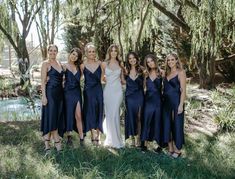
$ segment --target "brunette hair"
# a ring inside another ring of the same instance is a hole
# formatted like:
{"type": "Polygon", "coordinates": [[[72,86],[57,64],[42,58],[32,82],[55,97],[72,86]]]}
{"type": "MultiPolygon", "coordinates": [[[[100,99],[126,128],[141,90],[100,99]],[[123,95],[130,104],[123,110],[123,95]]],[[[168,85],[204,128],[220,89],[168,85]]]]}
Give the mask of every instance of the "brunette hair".
{"type": "Polygon", "coordinates": [[[160,71],[158,63],[158,59],[157,59],[156,55],[152,54],[149,54],[145,56],[144,62],[147,75],[149,75],[151,69],[149,67],[147,63],[147,59],[150,58],[154,61],[156,68],[157,69],[155,69],[158,74],[160,75],[160,71]]]}
{"type": "Polygon", "coordinates": [[[70,52],[71,55],[74,51],[75,52],[77,53],[77,58],[75,62],[74,61],[75,66],[79,69],[79,68],[82,63],[82,53],[80,49],[76,47],[77,48],[73,48],[70,52]]]}
{"type": "Polygon", "coordinates": [[[55,47],[58,53],[58,46],[54,44],[50,44],[47,49],[49,52],[50,48],[55,47]]]}
{"type": "Polygon", "coordinates": [[[136,52],[132,51],[130,51],[126,56],[126,65],[127,75],[129,75],[131,68],[131,66],[129,62],[129,56],[132,55],[133,55],[136,60],[136,64],[135,68],[137,72],[137,73],[142,74],[143,72],[143,70],[140,64],[140,61],[138,56],[136,52]]]}
{"type": "Polygon", "coordinates": [[[120,67],[123,69],[122,61],[120,56],[120,52],[119,48],[117,44],[111,44],[108,49],[106,54],[106,58],[105,61],[109,62],[111,58],[111,52],[112,48],[115,48],[116,49],[118,54],[117,55],[116,59],[118,62],[120,67]]]}

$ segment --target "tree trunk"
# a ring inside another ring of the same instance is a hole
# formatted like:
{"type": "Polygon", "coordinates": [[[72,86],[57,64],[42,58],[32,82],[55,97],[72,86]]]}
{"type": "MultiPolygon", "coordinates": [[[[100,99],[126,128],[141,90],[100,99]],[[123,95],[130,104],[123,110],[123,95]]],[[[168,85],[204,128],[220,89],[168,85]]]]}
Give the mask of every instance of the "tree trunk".
{"type": "Polygon", "coordinates": [[[199,88],[206,89],[211,89],[215,88],[215,59],[213,56],[212,58],[210,54],[207,54],[204,58],[199,56],[198,60],[199,80],[199,88]]]}
{"type": "Polygon", "coordinates": [[[23,86],[26,82],[30,82],[29,67],[30,66],[29,55],[27,49],[26,42],[25,38],[20,38],[17,44],[20,53],[17,53],[18,60],[19,64],[20,78],[20,85],[23,86]]]}

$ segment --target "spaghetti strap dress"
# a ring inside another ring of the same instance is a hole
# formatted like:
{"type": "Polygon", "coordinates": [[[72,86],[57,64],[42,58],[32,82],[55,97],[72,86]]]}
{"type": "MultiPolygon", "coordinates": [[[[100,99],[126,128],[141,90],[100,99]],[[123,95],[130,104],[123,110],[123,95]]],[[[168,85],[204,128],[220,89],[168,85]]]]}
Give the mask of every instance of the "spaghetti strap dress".
{"type": "Polygon", "coordinates": [[[85,132],[87,132],[91,130],[92,129],[99,129],[102,133],[103,131],[102,125],[103,119],[103,91],[101,81],[101,74],[102,72],[100,64],[94,72],[92,72],[87,68],[85,67],[83,72],[84,74],[85,81],[83,94],[84,96],[83,115],[85,132]]]}
{"type": "Polygon", "coordinates": [[[64,120],[63,99],[63,89],[62,84],[64,71],[59,72],[54,68],[51,66],[50,70],[46,73],[49,78],[46,84],[46,93],[47,101],[48,101],[47,105],[42,105],[41,126],[41,131],[43,132],[43,136],[54,130],[58,130],[58,132],[61,137],[63,136],[64,126],[64,120]]]}
{"type": "Polygon", "coordinates": [[[77,132],[78,132],[77,128],[76,123],[75,113],[77,105],[80,105],[81,112],[82,110],[82,100],[81,95],[80,80],[81,74],[79,69],[75,74],[69,70],[67,69],[66,68],[65,75],[64,93],[65,109],[65,118],[66,124],[65,126],[66,132],[73,131],[73,130],[77,132]]]}
{"type": "Polygon", "coordinates": [[[141,75],[139,75],[136,79],[132,79],[128,74],[126,77],[126,82],[125,101],[126,108],[125,119],[125,139],[127,139],[131,136],[136,136],[138,133],[138,118],[139,116],[141,121],[142,120],[143,114],[144,98],[144,94],[143,85],[144,77],[141,75]]]}
{"type": "Polygon", "coordinates": [[[163,93],[164,97],[163,112],[164,130],[163,137],[164,143],[167,143],[173,140],[178,150],[182,149],[181,148],[184,143],[184,111],[180,114],[178,114],[178,107],[180,103],[180,97],[181,93],[180,88],[180,83],[178,78],[178,74],[176,76],[169,80],[166,79],[168,78],[164,78],[164,83],[163,81],[164,87],[163,93]]]}
{"type": "Polygon", "coordinates": [[[149,77],[147,77],[146,80],[146,91],[144,105],[144,116],[142,126],[143,124],[141,139],[141,141],[156,141],[160,146],[162,143],[162,95],[161,91],[162,87],[162,79],[160,76],[158,79],[158,77],[153,80],[149,77]]]}

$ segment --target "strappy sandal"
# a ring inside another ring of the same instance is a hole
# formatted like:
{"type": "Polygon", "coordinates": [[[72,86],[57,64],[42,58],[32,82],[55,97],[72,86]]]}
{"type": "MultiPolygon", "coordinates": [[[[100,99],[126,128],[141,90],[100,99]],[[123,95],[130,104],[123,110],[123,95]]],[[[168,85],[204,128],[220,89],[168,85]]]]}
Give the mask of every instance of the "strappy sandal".
{"type": "Polygon", "coordinates": [[[174,151],[167,151],[167,155],[172,157],[172,156],[174,153],[174,151]]]}
{"type": "Polygon", "coordinates": [[[49,154],[51,150],[50,149],[50,143],[49,145],[50,139],[46,139],[44,140],[45,146],[44,150],[46,154],[44,155],[48,155],[49,154]],[[47,149],[47,144],[46,144],[48,141],[48,147],[47,149]]]}
{"type": "Polygon", "coordinates": [[[72,146],[73,144],[72,140],[72,136],[68,135],[70,136],[67,136],[67,140],[66,144],[69,146],[72,146]]]}
{"type": "Polygon", "coordinates": [[[57,152],[58,152],[62,151],[61,142],[61,140],[56,141],[55,142],[54,141],[55,145],[57,152]]]}
{"type": "Polygon", "coordinates": [[[155,153],[160,154],[162,152],[162,148],[158,146],[158,147],[153,150],[155,153]]]}
{"type": "Polygon", "coordinates": [[[173,152],[173,154],[171,156],[175,159],[180,157],[182,153],[180,152],[173,152]]]}
{"type": "Polygon", "coordinates": [[[83,147],[84,145],[84,138],[82,139],[80,139],[80,146],[83,147]]]}
{"type": "Polygon", "coordinates": [[[96,141],[97,143],[96,139],[91,139],[91,143],[94,145],[96,145],[96,141]]]}

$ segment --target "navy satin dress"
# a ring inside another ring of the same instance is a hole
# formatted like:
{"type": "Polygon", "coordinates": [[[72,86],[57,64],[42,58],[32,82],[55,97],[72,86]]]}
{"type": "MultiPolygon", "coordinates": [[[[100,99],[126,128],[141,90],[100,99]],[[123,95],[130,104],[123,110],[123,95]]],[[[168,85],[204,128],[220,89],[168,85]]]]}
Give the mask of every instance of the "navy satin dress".
{"type": "Polygon", "coordinates": [[[103,131],[102,125],[103,119],[103,91],[101,83],[101,75],[102,71],[100,65],[93,73],[88,69],[85,67],[83,72],[84,74],[85,82],[83,94],[84,94],[83,116],[85,126],[85,132],[87,132],[91,130],[92,129],[99,129],[102,133],[103,131]]]}
{"type": "Polygon", "coordinates": [[[44,136],[50,132],[58,129],[59,136],[63,136],[64,125],[64,121],[63,100],[63,89],[62,85],[63,77],[63,71],[59,72],[54,68],[51,66],[50,70],[47,72],[47,76],[49,77],[48,81],[46,85],[46,95],[48,103],[44,106],[43,104],[42,109],[41,126],[41,130],[43,133],[44,136]]]}
{"type": "Polygon", "coordinates": [[[65,72],[65,81],[64,88],[65,106],[65,116],[66,126],[65,130],[68,131],[66,132],[76,130],[74,131],[78,132],[77,128],[76,123],[75,113],[78,102],[79,104],[82,112],[82,100],[81,96],[80,79],[80,73],[79,69],[74,75],[70,70],[67,69],[65,72]]]}
{"type": "Polygon", "coordinates": [[[184,111],[180,114],[178,114],[178,107],[180,103],[180,97],[181,93],[180,88],[180,81],[179,83],[178,75],[176,75],[176,76],[168,81],[165,77],[164,82],[164,88],[163,93],[164,97],[163,114],[164,128],[163,139],[164,143],[167,143],[173,140],[174,141],[176,146],[179,150],[181,149],[183,144],[184,144],[184,111]]]}
{"type": "Polygon", "coordinates": [[[155,140],[158,144],[159,145],[161,145],[162,141],[162,135],[161,137],[162,131],[162,92],[161,94],[162,86],[162,79],[161,77],[157,77],[156,79],[152,81],[148,76],[146,79],[146,88],[147,88],[145,96],[144,109],[144,115],[143,122],[142,126],[143,126],[142,130],[141,139],[143,141],[151,141],[155,140]]]}
{"type": "Polygon", "coordinates": [[[126,108],[125,119],[125,139],[127,139],[131,136],[136,136],[138,133],[138,115],[140,115],[140,120],[142,119],[143,115],[144,94],[143,85],[143,81],[144,79],[142,75],[139,75],[134,81],[129,75],[127,76],[126,77],[126,82],[125,101],[126,108]]]}

